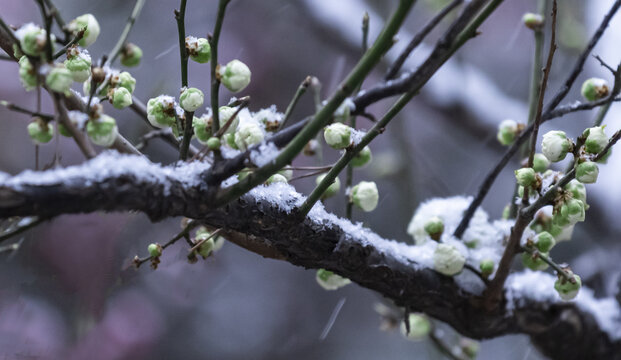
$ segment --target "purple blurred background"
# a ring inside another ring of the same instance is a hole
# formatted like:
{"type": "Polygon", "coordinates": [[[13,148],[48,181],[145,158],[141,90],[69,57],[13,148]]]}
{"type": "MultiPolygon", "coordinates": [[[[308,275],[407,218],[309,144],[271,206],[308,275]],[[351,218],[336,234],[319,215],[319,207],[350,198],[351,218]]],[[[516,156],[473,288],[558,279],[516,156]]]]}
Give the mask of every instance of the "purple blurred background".
{"type": "MultiPolygon", "coordinates": [[[[191,265],[185,260],[186,246],[181,241],[165,251],[159,269],[124,270],[135,255],[145,256],[148,242],[165,242],[180,230],[180,218],[152,224],[143,214],[96,214],[60,217],[20,236],[21,246],[17,253],[0,255],[0,358],[7,359],[367,359],[442,358],[429,342],[408,342],[396,331],[380,331],[380,316],[372,309],[381,296],[353,284],[335,292],[325,292],[315,282],[315,272],[261,257],[229,244],[210,259],[191,265]],[[345,301],[326,339],[319,339],[336,305],[345,301]]],[[[410,242],[405,228],[418,203],[430,197],[474,193],[485,173],[503,151],[495,139],[495,125],[506,117],[524,121],[533,46],[532,34],[519,23],[523,12],[535,10],[535,0],[505,2],[482,28],[482,35],[464,47],[373,145],[375,164],[356,172],[356,180],[378,180],[381,197],[377,211],[354,215],[383,236],[410,242]]],[[[252,69],[252,83],[241,95],[250,95],[252,111],[275,104],[282,112],[305,75],[315,75],[322,81],[324,98],[328,96],[359,57],[360,22],[365,9],[371,14],[371,39],[379,30],[397,1],[367,0],[275,0],[263,1],[233,0],[228,8],[220,44],[221,63],[238,57],[252,69]]],[[[617,177],[621,157],[614,153],[608,165],[601,167],[600,183],[589,187],[590,205],[586,223],[577,226],[573,241],[556,249],[555,257],[568,261],[599,294],[608,295],[619,272],[614,260],[621,252],[616,241],[619,224],[613,222],[621,201],[617,177]]],[[[172,15],[177,1],[148,1],[129,38],[144,50],[143,64],[130,71],[137,80],[136,95],[143,100],[164,93],[177,96],[180,82],[176,24],[172,15]]],[[[554,92],[612,0],[560,2],[560,45],[549,87],[554,92]]],[[[133,6],[133,1],[55,0],[66,20],[90,12],[101,22],[102,34],[89,50],[95,59],[112,48],[133,6]]],[[[0,170],[13,174],[34,167],[35,150],[25,130],[29,117],[0,108],[0,170]]],[[[483,342],[479,359],[540,359],[525,336],[510,336],[483,342]]],[[[20,86],[16,64],[1,61],[0,98],[34,109],[37,97],[20,86]]],[[[213,28],[217,1],[189,0],[185,29],[189,35],[204,36],[213,28]]],[[[34,1],[0,0],[0,16],[11,25],[41,21],[34,1]]],[[[512,195],[514,162],[502,174],[483,206],[496,219],[512,195]]],[[[403,46],[444,1],[420,0],[409,17],[396,47],[403,46]]],[[[134,142],[149,129],[130,110],[118,111],[107,105],[106,110],[117,119],[122,133],[134,142]]],[[[621,21],[617,18],[595,52],[614,65],[620,60],[621,21]]],[[[580,113],[545,124],[543,132],[557,126],[575,136],[590,123],[593,113],[580,113]]],[[[190,85],[209,92],[209,66],[189,62],[190,85]]],[[[176,159],[175,151],[155,139],[145,150],[153,161],[169,163],[176,159]]],[[[61,137],[58,148],[64,166],[84,161],[73,142],[61,137]]],[[[313,112],[312,96],[305,96],[293,115],[296,121],[313,112]]],[[[610,76],[591,59],[579,82],[590,76],[610,76]]],[[[40,148],[41,164],[49,163],[57,149],[54,141],[40,148]]],[[[326,207],[338,214],[345,214],[343,196],[328,201],[326,207]]],[[[294,183],[299,191],[307,193],[315,181],[311,177],[294,183]]],[[[381,80],[385,63],[367,79],[363,88],[381,80]]],[[[614,131],[620,126],[615,105],[606,121],[614,131]]],[[[392,101],[384,101],[369,108],[378,118],[392,101]]],[[[413,68],[427,48],[420,48],[407,65],[413,68]]],[[[326,164],[337,157],[337,152],[325,150],[326,164]]],[[[430,47],[442,32],[434,31],[426,43],[430,47]]],[[[49,97],[43,95],[44,110],[51,112],[49,97]]],[[[221,90],[221,103],[227,102],[231,95],[221,90]]],[[[575,88],[566,101],[580,99],[575,88]]],[[[314,165],[310,159],[300,159],[298,165],[314,165]]],[[[365,119],[358,121],[363,129],[371,126],[365,119]]],[[[395,48],[387,56],[387,60],[399,53],[395,48]]]]}

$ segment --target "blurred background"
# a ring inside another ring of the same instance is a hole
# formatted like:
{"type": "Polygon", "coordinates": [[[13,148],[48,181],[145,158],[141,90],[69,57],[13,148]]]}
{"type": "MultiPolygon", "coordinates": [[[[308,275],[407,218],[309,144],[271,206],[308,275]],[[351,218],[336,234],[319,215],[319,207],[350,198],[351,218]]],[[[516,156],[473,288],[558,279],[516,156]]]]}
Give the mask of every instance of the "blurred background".
{"type": "MultiPolygon", "coordinates": [[[[165,251],[159,268],[155,272],[146,265],[136,271],[126,269],[134,255],[145,256],[147,243],[167,241],[180,230],[180,218],[152,224],[143,214],[96,214],[60,217],[20,236],[21,249],[11,254],[0,254],[0,357],[6,359],[369,359],[442,358],[431,343],[406,341],[397,331],[380,331],[381,320],[374,308],[381,296],[353,284],[335,292],[326,292],[315,283],[315,271],[298,268],[287,263],[268,260],[227,243],[217,255],[190,265],[186,260],[186,245],[180,242],[165,251]]],[[[355,212],[354,217],[385,237],[410,242],[405,229],[418,203],[433,196],[473,195],[485,175],[504,150],[496,141],[496,125],[506,117],[525,122],[533,45],[533,34],[520,23],[523,13],[536,10],[536,0],[506,1],[482,27],[482,34],[459,51],[371,146],[375,160],[370,166],[355,172],[355,180],[377,180],[381,202],[373,213],[355,212]]],[[[374,39],[397,2],[382,0],[273,0],[265,1],[233,0],[227,10],[218,54],[223,64],[237,57],[252,69],[252,84],[240,94],[250,96],[252,112],[274,104],[283,112],[300,82],[309,74],[320,78],[323,99],[329,96],[360,56],[361,20],[365,10],[370,14],[370,39],[374,39]]],[[[586,222],[577,226],[572,240],[554,249],[554,258],[569,263],[601,297],[613,294],[619,274],[618,214],[621,197],[618,175],[621,168],[621,155],[615,150],[607,166],[600,166],[600,182],[588,186],[590,207],[586,222]]],[[[178,96],[180,78],[177,30],[173,12],[179,2],[151,0],[146,4],[128,39],[144,49],[142,64],[129,70],[137,80],[136,94],[143,102],[162,93],[178,96]]],[[[559,47],[551,76],[549,94],[556,91],[613,0],[570,1],[559,2],[559,47]]],[[[112,49],[133,6],[134,1],[54,0],[67,21],[87,12],[96,15],[102,28],[101,36],[88,50],[95,59],[112,49]]],[[[30,117],[0,107],[0,171],[15,174],[35,166],[35,150],[25,130],[30,117]]],[[[447,0],[420,0],[408,18],[398,42],[375,72],[365,82],[363,89],[380,81],[388,62],[447,0]]],[[[508,336],[482,342],[479,359],[541,359],[525,336],[508,336]]],[[[37,96],[22,89],[15,64],[0,61],[0,98],[34,110],[37,96]]],[[[189,0],[186,18],[186,34],[203,37],[213,29],[217,0],[189,0]]],[[[501,175],[483,205],[492,218],[499,218],[513,191],[513,170],[519,165],[516,158],[501,175]]],[[[0,0],[0,15],[8,24],[41,23],[35,1],[0,0]]],[[[617,16],[594,52],[614,67],[621,59],[621,14],[617,16]]],[[[106,111],[116,118],[122,133],[134,142],[149,129],[131,110],[119,111],[106,104],[106,111]]],[[[541,131],[560,128],[574,137],[591,124],[595,112],[584,112],[547,122],[541,131]]],[[[592,57],[564,104],[580,100],[579,86],[587,77],[613,78],[592,57]]],[[[189,63],[189,85],[209,92],[209,64],[189,63]]],[[[177,152],[156,139],[145,150],[152,160],[167,164],[176,160],[177,152]]],[[[84,161],[74,142],[61,137],[58,150],[64,166],[84,161]]],[[[450,16],[407,61],[406,68],[415,68],[446,27],[450,16]]],[[[295,110],[295,121],[314,112],[310,91],[295,110]]],[[[614,105],[605,121],[611,135],[621,124],[618,105],[614,105]]],[[[344,216],[345,204],[343,194],[326,202],[327,209],[344,216]]],[[[49,163],[56,150],[54,141],[40,148],[40,164],[49,163]]],[[[314,177],[293,182],[299,192],[308,193],[314,184],[314,177]]],[[[389,98],[368,109],[379,118],[394,100],[389,98]]],[[[332,163],[339,153],[324,148],[324,163],[332,163]]],[[[316,165],[315,159],[300,158],[296,165],[316,165]]],[[[50,99],[44,93],[42,107],[51,113],[50,99]]],[[[220,103],[226,103],[232,95],[223,89],[220,103]]],[[[359,128],[368,129],[372,124],[360,117],[359,128]]],[[[454,336],[448,328],[445,339],[450,342],[454,336]]]]}

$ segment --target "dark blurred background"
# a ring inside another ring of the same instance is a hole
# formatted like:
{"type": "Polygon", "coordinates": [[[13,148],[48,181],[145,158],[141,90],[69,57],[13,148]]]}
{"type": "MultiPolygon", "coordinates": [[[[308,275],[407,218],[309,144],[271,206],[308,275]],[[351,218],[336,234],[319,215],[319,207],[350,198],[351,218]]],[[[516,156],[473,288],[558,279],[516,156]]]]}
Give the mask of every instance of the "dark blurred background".
{"type": "MultiPolygon", "coordinates": [[[[186,245],[180,242],[165,251],[159,268],[155,272],[145,265],[137,271],[123,271],[135,255],[145,256],[148,242],[165,242],[180,230],[180,218],[152,224],[143,214],[96,214],[60,217],[20,237],[21,247],[16,253],[0,255],[0,355],[4,359],[388,359],[442,359],[431,343],[406,341],[397,331],[380,331],[380,317],[373,308],[381,296],[353,284],[335,292],[326,292],[315,283],[315,272],[261,257],[229,244],[210,259],[191,265],[185,259],[186,245]],[[345,301],[327,337],[319,339],[335,307],[345,301]]],[[[374,163],[355,173],[355,181],[374,179],[380,188],[380,204],[373,213],[355,212],[354,219],[365,223],[384,237],[410,241],[405,229],[418,203],[430,197],[474,193],[485,174],[504,151],[495,139],[497,124],[506,117],[525,122],[533,43],[532,33],[521,25],[522,13],[536,10],[536,0],[507,0],[482,28],[482,34],[461,50],[372,145],[374,163]]],[[[251,95],[251,111],[275,104],[283,112],[298,85],[308,74],[320,78],[323,98],[327,98],[360,56],[360,24],[365,9],[370,13],[372,40],[397,1],[373,0],[275,0],[263,1],[233,0],[228,8],[220,44],[221,63],[238,57],[252,69],[252,83],[241,95],[251,95]]],[[[568,262],[601,296],[610,294],[619,275],[617,231],[621,187],[617,184],[621,158],[615,151],[607,166],[601,166],[600,182],[589,186],[589,209],[586,222],[577,226],[572,241],[555,248],[555,258],[568,262]]],[[[180,83],[177,31],[173,15],[177,1],[148,1],[128,39],[142,47],[145,56],[139,68],[128,69],[137,80],[136,95],[144,101],[163,93],[177,96],[180,83]]],[[[573,1],[559,2],[559,50],[548,91],[554,92],[613,0],[573,1]]],[[[67,21],[86,12],[96,15],[103,32],[89,51],[95,59],[112,49],[133,6],[133,1],[55,0],[67,21]]],[[[35,150],[26,132],[28,117],[0,107],[0,170],[12,174],[34,168],[35,150]]],[[[525,336],[509,336],[482,342],[479,359],[539,359],[538,355],[525,336]]],[[[203,37],[213,29],[217,0],[189,0],[186,18],[186,34],[203,37]]],[[[34,109],[36,94],[23,91],[14,62],[0,62],[0,98],[34,109]]],[[[388,62],[421,26],[447,1],[420,0],[406,22],[399,42],[384,59],[388,62]]],[[[492,218],[498,218],[512,194],[514,162],[503,172],[483,205],[492,218]]],[[[0,0],[0,17],[14,25],[41,21],[34,1],[0,0]]],[[[617,18],[594,52],[614,66],[621,60],[621,22],[617,18]]],[[[118,111],[107,105],[105,110],[117,119],[122,133],[134,142],[149,129],[130,110],[118,111]]],[[[574,137],[590,124],[594,112],[563,117],[544,125],[543,131],[558,127],[574,137]]],[[[209,66],[189,62],[190,85],[209,93],[209,66]]],[[[173,149],[155,139],[145,151],[154,162],[170,163],[178,157],[173,149]]],[[[64,166],[84,161],[74,143],[62,137],[58,148],[64,166]]],[[[592,59],[565,102],[579,100],[579,84],[589,76],[612,77],[592,59]]],[[[445,21],[413,55],[405,67],[414,68],[446,27],[445,21]]],[[[293,114],[296,121],[314,111],[309,91],[293,114]]],[[[343,216],[345,205],[342,195],[326,202],[328,209],[343,216]]],[[[55,151],[54,141],[40,148],[41,164],[51,161],[55,151]]],[[[311,178],[293,182],[299,192],[308,193],[315,181],[311,178]]],[[[379,81],[386,68],[386,61],[365,82],[365,88],[379,81]]],[[[615,105],[605,121],[613,131],[620,126],[615,105]]],[[[393,100],[385,100],[368,109],[378,118],[393,100]]],[[[326,164],[336,159],[338,152],[324,150],[326,164]]],[[[232,95],[223,89],[220,103],[227,103],[232,95]]],[[[303,158],[295,164],[314,165],[313,159],[303,158]]],[[[366,119],[358,119],[361,129],[372,126],[366,119]]],[[[44,108],[51,112],[49,97],[43,95],[44,108]]]]}

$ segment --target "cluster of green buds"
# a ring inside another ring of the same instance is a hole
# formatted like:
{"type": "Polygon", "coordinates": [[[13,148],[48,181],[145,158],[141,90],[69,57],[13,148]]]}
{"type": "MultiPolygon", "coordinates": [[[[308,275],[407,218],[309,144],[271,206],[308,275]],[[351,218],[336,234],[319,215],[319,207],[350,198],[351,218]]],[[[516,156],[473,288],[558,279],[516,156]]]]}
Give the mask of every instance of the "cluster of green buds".
{"type": "Polygon", "coordinates": [[[142,58],[143,53],[140,47],[132,43],[127,43],[122,49],[121,54],[120,61],[123,66],[130,67],[134,67],[139,65],[142,58]]]}
{"type": "Polygon", "coordinates": [[[185,44],[186,50],[190,58],[194,61],[200,63],[205,63],[209,61],[211,56],[211,48],[209,42],[206,38],[197,38],[193,36],[187,36],[185,39],[185,44]]]}
{"type": "Polygon", "coordinates": [[[107,98],[112,105],[118,109],[123,109],[133,104],[132,95],[136,86],[136,79],[127,71],[120,72],[112,70],[107,71],[101,68],[97,67],[92,69],[92,75],[83,83],[83,90],[85,94],[90,94],[92,81],[98,86],[99,91],[97,95],[103,98],[107,98]]]}
{"type": "Polygon", "coordinates": [[[401,334],[409,340],[415,341],[419,341],[425,339],[427,335],[431,332],[431,324],[428,318],[423,314],[419,314],[413,313],[409,314],[408,318],[401,324],[400,329],[401,334]],[[405,321],[409,322],[406,326],[405,321]]]}
{"type": "Polygon", "coordinates": [[[316,275],[316,280],[319,285],[326,290],[336,290],[347,285],[352,282],[348,279],[335,274],[331,271],[323,269],[318,269],[316,275]]]}
{"type": "Polygon", "coordinates": [[[91,68],[92,62],[90,56],[86,50],[81,51],[77,46],[71,46],[67,51],[67,58],[64,63],[65,67],[70,71],[73,81],[80,82],[84,82],[90,77],[91,73],[91,68]]]}
{"type": "MultiPolygon", "coordinates": [[[[20,43],[20,47],[24,54],[34,57],[38,57],[42,56],[47,45],[47,33],[45,29],[43,29],[38,26],[31,23],[28,23],[19,28],[15,33],[16,36],[20,43]]],[[[50,34],[51,45],[52,49],[55,41],[54,35],[50,34]]]]}
{"type": "Polygon", "coordinates": [[[378,188],[375,182],[361,181],[356,185],[352,188],[350,196],[351,196],[351,202],[359,208],[366,212],[372,211],[377,207],[379,198],[378,188]]]}
{"type": "Polygon", "coordinates": [[[498,127],[497,140],[503,145],[507,146],[512,144],[522,131],[524,128],[524,124],[519,124],[515,121],[510,119],[506,119],[501,122],[498,127]]]}
{"type": "Polygon", "coordinates": [[[567,279],[562,273],[557,273],[558,277],[555,282],[554,287],[557,292],[563,301],[568,301],[574,299],[578,294],[582,284],[580,276],[573,273],[569,267],[562,268],[568,274],[570,279],[567,279]]]}
{"type": "Polygon", "coordinates": [[[588,101],[595,101],[606,97],[609,93],[609,86],[606,80],[598,78],[590,78],[585,81],[582,85],[581,92],[582,96],[588,101]]]}
{"type": "Polygon", "coordinates": [[[465,257],[461,253],[455,246],[447,244],[441,243],[436,246],[433,256],[433,266],[436,271],[447,276],[454,276],[462,271],[466,261],[465,257]]]}
{"type": "Polygon", "coordinates": [[[224,66],[219,66],[218,75],[221,82],[227,89],[234,93],[240,92],[248,86],[251,80],[251,72],[247,65],[236,59],[231,61],[224,66]]]}
{"type": "Polygon", "coordinates": [[[71,21],[67,26],[68,30],[73,33],[74,36],[77,36],[80,31],[84,30],[83,37],[79,40],[78,44],[83,47],[87,47],[94,43],[98,37],[100,33],[100,27],[98,22],[95,17],[91,14],[84,14],[71,21]]]}
{"type": "Polygon", "coordinates": [[[522,253],[522,262],[524,266],[532,270],[543,270],[547,269],[549,265],[542,257],[549,258],[549,253],[556,243],[554,236],[550,233],[546,231],[541,231],[532,239],[527,240],[526,247],[533,250],[538,250],[528,252],[526,251],[522,253]]]}
{"type": "Polygon", "coordinates": [[[537,271],[541,271],[545,270],[549,267],[548,263],[543,260],[541,256],[546,256],[550,255],[546,253],[534,252],[532,254],[527,252],[523,252],[521,256],[523,266],[532,270],[537,271]]]}

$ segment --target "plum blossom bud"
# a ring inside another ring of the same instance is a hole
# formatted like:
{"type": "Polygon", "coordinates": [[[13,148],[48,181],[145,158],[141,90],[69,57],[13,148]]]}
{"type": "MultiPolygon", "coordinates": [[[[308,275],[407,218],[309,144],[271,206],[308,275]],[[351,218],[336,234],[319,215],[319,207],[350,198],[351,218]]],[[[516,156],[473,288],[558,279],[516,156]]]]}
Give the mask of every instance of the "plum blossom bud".
{"type": "Polygon", "coordinates": [[[86,129],[88,135],[93,143],[100,146],[106,147],[110,147],[114,142],[118,134],[118,130],[115,119],[107,115],[103,114],[98,118],[89,120],[87,124],[86,129]]]}
{"type": "Polygon", "coordinates": [[[194,133],[197,139],[201,144],[206,145],[208,140],[212,137],[212,119],[209,113],[199,116],[194,116],[192,120],[192,124],[194,131],[194,133]]]}
{"type": "Polygon", "coordinates": [[[571,193],[573,198],[582,201],[585,205],[587,209],[588,207],[586,200],[587,198],[586,192],[586,188],[585,185],[576,179],[572,179],[565,187],[565,190],[570,192],[571,193]]]}
{"type": "Polygon", "coordinates": [[[133,67],[138,66],[141,60],[143,53],[140,47],[132,43],[127,43],[123,48],[121,54],[120,61],[123,66],[129,67],[133,67]]]}
{"type": "Polygon", "coordinates": [[[379,198],[378,190],[375,182],[370,182],[362,181],[352,188],[352,195],[353,203],[364,211],[369,212],[375,209],[377,206],[379,198]]]}
{"type": "Polygon", "coordinates": [[[324,138],[327,144],[332,147],[336,149],[343,149],[347,147],[351,144],[351,128],[345,124],[339,123],[333,123],[325,128],[324,133],[324,138]]]}
{"type": "Polygon", "coordinates": [[[536,153],[534,156],[533,161],[533,168],[536,172],[541,173],[545,172],[548,168],[550,164],[550,162],[545,155],[544,155],[540,153],[536,153]]]}
{"type": "Polygon", "coordinates": [[[484,277],[489,277],[494,271],[495,266],[495,262],[493,260],[489,259],[485,259],[480,262],[479,266],[481,273],[484,277]]]}
{"type": "Polygon", "coordinates": [[[201,107],[204,101],[204,96],[202,91],[196,88],[185,88],[181,94],[179,102],[181,107],[186,111],[190,112],[194,112],[196,110],[201,107]]]}
{"type": "Polygon", "coordinates": [[[69,93],[71,86],[73,82],[73,78],[71,72],[67,69],[63,67],[53,67],[49,72],[46,77],[46,84],[49,89],[53,91],[65,94],[69,93]]]}
{"type": "Polygon", "coordinates": [[[574,274],[569,270],[565,270],[570,272],[570,276],[573,277],[573,281],[567,280],[562,274],[558,274],[558,278],[555,282],[554,287],[557,292],[563,301],[568,301],[574,299],[578,294],[582,284],[580,276],[574,274]]]}
{"type": "Polygon", "coordinates": [[[248,122],[240,125],[235,133],[235,143],[240,150],[246,150],[249,146],[260,143],[264,139],[264,135],[263,131],[260,127],[256,122],[248,122]]]}
{"type": "Polygon", "coordinates": [[[35,144],[39,144],[48,143],[53,137],[54,132],[52,126],[48,124],[38,117],[34,117],[32,122],[27,126],[28,133],[32,140],[35,144]]]}
{"type": "Polygon", "coordinates": [[[211,53],[211,49],[208,40],[205,38],[197,38],[192,36],[188,36],[185,40],[185,46],[191,59],[196,62],[201,63],[207,63],[210,59],[211,53]]]}
{"type": "MultiPolygon", "coordinates": [[[[527,268],[535,271],[539,271],[547,269],[549,265],[545,261],[541,259],[539,253],[531,254],[527,252],[523,252],[521,256],[523,265],[527,268]]],[[[548,256],[547,252],[540,255],[548,256]]]]}
{"type": "Polygon", "coordinates": [[[319,285],[326,290],[336,290],[347,285],[352,282],[348,279],[335,274],[331,271],[323,269],[318,269],[316,275],[316,280],[319,285]]]}
{"type": "Polygon", "coordinates": [[[110,85],[113,87],[122,87],[126,88],[129,92],[133,94],[136,85],[136,81],[129,72],[124,71],[118,74],[111,76],[110,81],[110,85]]]}
{"type": "Polygon", "coordinates": [[[152,125],[159,128],[169,127],[175,124],[175,106],[174,97],[163,95],[158,96],[158,97],[150,99],[147,103],[147,118],[152,125]]]}
{"type": "Polygon", "coordinates": [[[77,82],[83,82],[87,80],[91,74],[91,59],[90,55],[86,52],[81,52],[76,48],[71,48],[69,52],[67,60],[65,60],[64,65],[71,73],[73,80],[77,82]]]}
{"type": "Polygon", "coordinates": [[[595,78],[591,78],[586,80],[583,84],[581,89],[581,93],[584,98],[589,101],[595,101],[601,99],[605,97],[609,94],[609,88],[608,84],[605,79],[595,78]]]}
{"type": "Polygon", "coordinates": [[[441,236],[444,231],[444,223],[443,219],[437,216],[434,216],[425,223],[424,228],[425,232],[434,240],[439,241],[441,236]]]}
{"type": "Polygon", "coordinates": [[[131,93],[127,89],[122,87],[112,89],[112,94],[111,101],[114,107],[118,109],[122,109],[130,106],[133,102],[131,93]]]}
{"type": "MultiPolygon", "coordinates": [[[[221,106],[219,109],[219,123],[221,129],[236,112],[236,109],[226,106],[221,106]]],[[[238,126],[239,120],[239,116],[236,116],[229,127],[225,133],[228,134],[232,134],[236,132],[238,126]]]]}
{"type": "MultiPolygon", "coordinates": [[[[325,199],[331,197],[335,195],[339,192],[340,188],[340,181],[338,177],[336,177],[334,181],[325,191],[322,195],[322,199],[325,199]]],[[[316,178],[316,184],[318,184],[322,182],[326,175],[327,174],[322,174],[316,178]]]]}
{"type": "MultiPolygon", "coordinates": [[[[20,46],[25,54],[36,57],[42,54],[47,44],[47,31],[31,23],[23,25],[23,26],[15,32],[16,37],[20,40],[20,46]]],[[[55,40],[54,34],[51,34],[52,47],[55,40]]]]}
{"type": "Polygon", "coordinates": [[[372,154],[370,148],[366,145],[359,153],[354,156],[350,162],[351,167],[362,167],[366,165],[370,162],[372,158],[372,154]]]}
{"type": "Polygon", "coordinates": [[[209,149],[213,151],[219,149],[221,146],[221,142],[219,138],[215,137],[211,137],[207,140],[206,144],[209,149]]]}
{"type": "Polygon", "coordinates": [[[221,66],[219,72],[221,81],[224,86],[232,92],[236,93],[241,91],[249,85],[251,78],[251,72],[249,68],[242,62],[236,59],[231,61],[224,67],[221,66]]]}
{"type": "Polygon", "coordinates": [[[81,46],[86,48],[95,42],[99,35],[100,31],[100,27],[98,22],[95,17],[91,14],[84,14],[71,21],[67,26],[67,29],[72,32],[76,36],[80,30],[85,29],[82,39],[77,43],[81,46]]]}
{"type": "Polygon", "coordinates": [[[584,148],[587,153],[597,154],[604,150],[607,145],[609,140],[604,131],[604,126],[599,126],[586,129],[583,134],[586,138],[584,148]]]}
{"type": "Polygon", "coordinates": [[[519,124],[515,121],[510,119],[506,119],[501,122],[498,127],[497,139],[501,144],[506,146],[512,144],[517,136],[520,132],[519,124]]]}
{"type": "Polygon", "coordinates": [[[422,340],[430,333],[431,329],[431,325],[428,319],[425,315],[421,314],[409,314],[407,320],[409,326],[407,326],[404,321],[400,326],[400,330],[403,336],[404,336],[409,340],[413,340],[415,341],[422,340]],[[407,331],[408,327],[409,327],[409,332],[407,331]]]}
{"type": "Polygon", "coordinates": [[[273,174],[275,175],[270,176],[266,182],[267,185],[270,185],[274,183],[288,183],[287,178],[280,174],[273,174]]]}
{"type": "Polygon", "coordinates": [[[597,164],[594,162],[588,161],[580,163],[576,166],[576,179],[581,182],[585,184],[595,183],[598,177],[599,171],[597,164]]]}
{"type": "Polygon", "coordinates": [[[19,60],[19,74],[21,82],[24,88],[28,91],[33,90],[37,85],[37,75],[32,65],[29,60],[26,56],[22,56],[19,60]]]}
{"type": "Polygon", "coordinates": [[[535,239],[535,245],[540,252],[544,253],[548,253],[556,243],[554,238],[550,233],[546,231],[543,231],[538,234],[537,235],[535,239]]]}
{"type": "Polygon", "coordinates": [[[525,13],[522,18],[524,25],[528,28],[532,30],[538,30],[542,28],[544,23],[544,18],[540,14],[530,13],[525,13]]]}
{"type": "Polygon", "coordinates": [[[524,187],[529,187],[535,184],[537,179],[536,178],[536,174],[534,169],[532,168],[521,168],[517,170],[515,170],[515,176],[518,184],[524,187]]]}
{"type": "Polygon", "coordinates": [[[161,256],[162,254],[163,249],[161,245],[157,243],[152,243],[148,245],[147,249],[150,256],[155,257],[155,258],[161,256]]]}
{"type": "Polygon", "coordinates": [[[465,263],[465,257],[461,254],[457,248],[451,245],[441,243],[437,245],[433,256],[434,270],[448,276],[452,276],[457,274],[462,271],[465,263]]]}
{"type": "Polygon", "coordinates": [[[577,223],[585,220],[585,206],[583,202],[579,200],[571,198],[563,203],[560,209],[560,214],[563,218],[569,225],[573,225],[577,223]]]}
{"type": "Polygon", "coordinates": [[[543,136],[542,145],[542,151],[545,156],[549,161],[553,162],[557,162],[563,160],[566,156],[571,147],[571,142],[566,136],[565,132],[553,130],[548,132],[543,136]]]}

